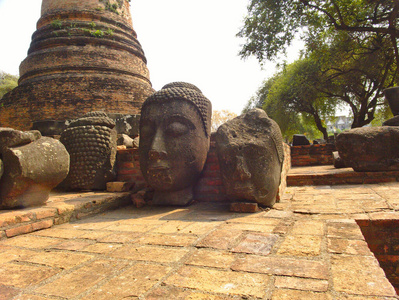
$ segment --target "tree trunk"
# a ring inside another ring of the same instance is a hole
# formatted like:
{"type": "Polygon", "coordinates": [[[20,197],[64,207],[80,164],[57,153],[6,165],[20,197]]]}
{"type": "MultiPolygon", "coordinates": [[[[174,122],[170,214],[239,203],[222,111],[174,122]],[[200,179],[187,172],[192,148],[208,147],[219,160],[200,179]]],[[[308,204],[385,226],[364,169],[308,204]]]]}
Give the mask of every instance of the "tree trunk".
{"type": "Polygon", "coordinates": [[[322,121],[319,116],[317,112],[315,110],[312,114],[314,118],[315,123],[318,129],[323,135],[323,139],[328,140],[328,136],[327,129],[323,126],[322,121]]]}

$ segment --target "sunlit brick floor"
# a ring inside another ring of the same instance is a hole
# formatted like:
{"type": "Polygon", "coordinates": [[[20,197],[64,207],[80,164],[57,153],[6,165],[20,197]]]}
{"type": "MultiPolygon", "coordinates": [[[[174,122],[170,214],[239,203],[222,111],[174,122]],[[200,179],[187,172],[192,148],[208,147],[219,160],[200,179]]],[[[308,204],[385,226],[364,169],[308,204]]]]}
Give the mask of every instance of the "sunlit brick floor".
{"type": "Polygon", "coordinates": [[[230,213],[226,205],[200,203],[185,208],[149,207],[139,209],[129,206],[81,220],[18,236],[0,241],[0,299],[187,299],[346,299],[350,300],[373,299],[398,299],[393,288],[368,247],[355,220],[366,224],[368,220],[387,219],[399,219],[399,182],[368,185],[287,187],[285,197],[272,210],[251,214],[230,213]]]}

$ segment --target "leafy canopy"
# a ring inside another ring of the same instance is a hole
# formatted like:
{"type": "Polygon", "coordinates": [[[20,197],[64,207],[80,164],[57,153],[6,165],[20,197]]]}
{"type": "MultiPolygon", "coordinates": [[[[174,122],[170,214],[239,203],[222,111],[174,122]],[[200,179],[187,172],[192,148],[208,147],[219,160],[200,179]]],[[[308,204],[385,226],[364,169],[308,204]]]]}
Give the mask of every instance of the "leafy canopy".
{"type": "Polygon", "coordinates": [[[316,32],[325,28],[354,33],[366,33],[381,34],[389,38],[391,47],[395,52],[397,62],[399,56],[397,46],[397,40],[399,36],[399,26],[398,22],[399,10],[399,2],[394,0],[282,0],[251,0],[248,9],[248,15],[244,21],[244,25],[237,35],[247,39],[240,53],[243,58],[254,54],[261,63],[266,59],[271,60],[286,49],[299,31],[304,29],[312,32],[316,32]]]}
{"type": "Polygon", "coordinates": [[[0,71],[0,99],[7,93],[14,89],[18,84],[18,76],[13,75],[0,71]]]}

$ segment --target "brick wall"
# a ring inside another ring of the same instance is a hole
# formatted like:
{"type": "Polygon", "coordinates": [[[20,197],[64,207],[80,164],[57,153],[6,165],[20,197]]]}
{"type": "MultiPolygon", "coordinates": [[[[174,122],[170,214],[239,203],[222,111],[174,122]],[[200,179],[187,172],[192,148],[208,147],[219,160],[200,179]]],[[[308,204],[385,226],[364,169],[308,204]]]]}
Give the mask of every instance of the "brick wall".
{"type": "Polygon", "coordinates": [[[291,146],[291,166],[304,166],[325,165],[329,165],[333,164],[333,160],[332,153],[336,150],[335,145],[331,144],[324,144],[320,145],[295,146],[291,146]]]}
{"type": "MultiPolygon", "coordinates": [[[[212,138],[211,145],[202,175],[194,189],[195,195],[197,200],[203,202],[224,202],[228,201],[228,197],[226,195],[221,176],[218,157],[216,151],[215,141],[212,138]]],[[[136,183],[136,186],[145,186],[145,182],[140,169],[138,154],[138,149],[128,149],[124,150],[119,150],[117,157],[117,181],[131,181],[136,183]]],[[[291,164],[290,161],[290,147],[286,144],[284,145],[285,155],[285,160],[283,166],[282,177],[277,200],[278,201],[285,191],[286,185],[286,177],[291,164]]]]}
{"type": "Polygon", "coordinates": [[[28,55],[20,65],[20,74],[19,85],[0,100],[0,127],[10,127],[21,130],[30,130],[34,121],[61,120],[75,119],[88,112],[98,110],[110,113],[137,114],[146,98],[154,92],[151,84],[145,56],[132,25],[128,1],[109,0],[107,3],[117,4],[117,11],[107,9],[106,1],[94,0],[43,0],[42,15],[37,24],[37,30],[33,33],[28,55]]]}
{"type": "Polygon", "coordinates": [[[398,231],[399,223],[399,219],[394,220],[364,220],[358,221],[358,225],[359,225],[367,243],[370,249],[374,254],[385,273],[388,279],[394,287],[397,293],[399,293],[399,229],[398,231]]]}

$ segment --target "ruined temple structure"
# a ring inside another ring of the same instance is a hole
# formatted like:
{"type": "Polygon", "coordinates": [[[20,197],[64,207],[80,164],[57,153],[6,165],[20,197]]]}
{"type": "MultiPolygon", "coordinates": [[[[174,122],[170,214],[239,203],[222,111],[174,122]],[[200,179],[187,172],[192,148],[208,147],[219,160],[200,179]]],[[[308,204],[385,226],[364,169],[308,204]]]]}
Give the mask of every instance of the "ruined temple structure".
{"type": "Polygon", "coordinates": [[[26,58],[20,65],[20,73],[19,86],[2,98],[0,105],[0,125],[23,130],[30,129],[35,121],[75,119],[90,111],[103,111],[110,113],[137,114],[146,98],[153,93],[144,53],[133,28],[128,0],[43,0],[41,15],[26,58]]]}

